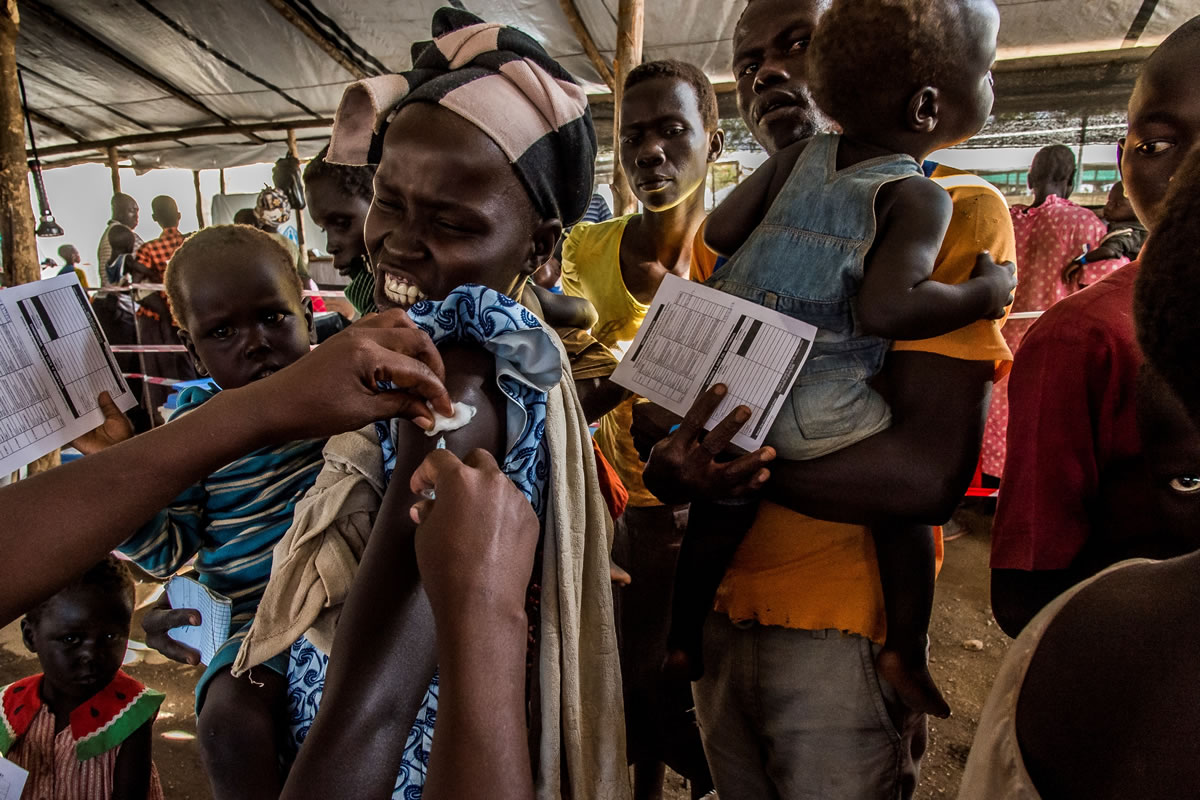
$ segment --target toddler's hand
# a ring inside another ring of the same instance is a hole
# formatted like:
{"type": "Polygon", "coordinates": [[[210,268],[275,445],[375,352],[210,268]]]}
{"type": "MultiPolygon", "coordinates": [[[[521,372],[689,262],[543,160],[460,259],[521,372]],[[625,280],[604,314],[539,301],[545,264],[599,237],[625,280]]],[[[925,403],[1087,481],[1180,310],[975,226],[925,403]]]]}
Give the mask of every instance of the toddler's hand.
{"type": "Polygon", "coordinates": [[[1006,310],[1014,301],[1014,294],[1017,284],[1016,265],[1010,261],[995,264],[989,252],[985,251],[977,255],[976,263],[970,277],[984,282],[992,293],[988,312],[984,317],[988,319],[1002,319],[1006,310]]]}
{"type": "Polygon", "coordinates": [[[170,629],[181,626],[201,624],[201,613],[195,609],[173,609],[165,592],[160,598],[146,613],[141,624],[146,634],[146,644],[172,660],[194,666],[200,663],[200,656],[199,652],[171,638],[168,633],[170,629]]]}
{"type": "Polygon", "coordinates": [[[71,445],[85,455],[93,454],[132,437],[134,432],[132,425],[123,412],[118,408],[108,392],[104,391],[98,396],[98,405],[104,414],[104,422],[98,427],[72,441],[71,445]]]}

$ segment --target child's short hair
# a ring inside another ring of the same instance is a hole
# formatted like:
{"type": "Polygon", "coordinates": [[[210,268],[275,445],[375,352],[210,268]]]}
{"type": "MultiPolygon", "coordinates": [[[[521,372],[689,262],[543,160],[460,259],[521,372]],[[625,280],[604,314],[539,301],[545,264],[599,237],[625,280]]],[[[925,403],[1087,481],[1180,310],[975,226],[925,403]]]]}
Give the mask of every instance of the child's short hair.
{"type": "Polygon", "coordinates": [[[328,146],[325,146],[306,166],[303,173],[303,179],[306,185],[314,180],[331,180],[348,196],[371,200],[374,194],[373,183],[377,165],[356,166],[332,164],[327,161],[328,146]]]}
{"type": "Polygon", "coordinates": [[[901,103],[923,86],[942,87],[960,69],[969,29],[964,1],[950,0],[833,0],[814,32],[808,56],[811,90],[819,108],[842,125],[878,124],[879,101],[901,103]]]}
{"type": "Polygon", "coordinates": [[[133,252],[136,241],[134,232],[128,228],[122,225],[114,225],[108,231],[107,238],[111,249],[114,254],[133,252]]]}
{"type": "Polygon", "coordinates": [[[281,239],[249,225],[234,224],[211,226],[193,234],[184,241],[169,261],[164,278],[165,287],[172,312],[183,328],[187,326],[186,294],[183,287],[186,275],[198,266],[202,269],[207,252],[217,248],[232,248],[239,249],[262,248],[284,268],[294,281],[298,296],[302,297],[303,285],[293,256],[281,239]]]}
{"type": "Polygon", "coordinates": [[[46,608],[56,595],[69,590],[84,587],[94,587],[113,595],[123,595],[132,613],[135,596],[135,586],[133,576],[125,562],[111,554],[90,568],[79,578],[63,587],[54,595],[38,604],[26,613],[26,618],[30,624],[37,625],[46,608]]]}
{"type": "Polygon", "coordinates": [[[718,103],[715,90],[711,82],[701,69],[692,64],[672,59],[647,62],[634,68],[627,76],[624,87],[626,91],[641,83],[658,78],[672,78],[680,80],[691,86],[695,92],[705,131],[716,131],[718,124],[718,103]]]}

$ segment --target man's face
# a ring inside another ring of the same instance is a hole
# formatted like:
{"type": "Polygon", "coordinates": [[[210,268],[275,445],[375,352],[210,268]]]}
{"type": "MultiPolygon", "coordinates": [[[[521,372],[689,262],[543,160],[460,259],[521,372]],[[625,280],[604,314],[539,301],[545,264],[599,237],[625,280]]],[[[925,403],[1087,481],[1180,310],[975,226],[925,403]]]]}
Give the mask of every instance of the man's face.
{"type": "Polygon", "coordinates": [[[828,4],[827,0],[756,0],[748,6],[735,31],[733,68],[739,112],[752,135],[770,154],[833,126],[833,122],[818,109],[809,90],[806,57],[813,30],[828,4]]]}
{"type": "Polygon", "coordinates": [[[645,80],[627,90],[623,97],[621,111],[620,150],[621,166],[635,194],[648,210],[661,211],[674,207],[703,187],[707,174],[708,163],[720,153],[722,139],[716,134],[705,130],[696,90],[684,80],[672,76],[645,80]]]}
{"type": "Polygon", "coordinates": [[[1125,194],[1141,222],[1152,232],[1164,213],[1164,202],[1170,180],[1193,148],[1200,146],[1200,72],[1195,68],[1194,53],[1181,52],[1184,48],[1176,47],[1175,52],[1148,65],[1130,101],[1128,116],[1128,134],[1122,141],[1121,171],[1125,194]]]}
{"type": "Polygon", "coordinates": [[[123,200],[119,200],[114,211],[114,219],[130,228],[136,228],[139,220],[139,208],[137,203],[131,198],[123,200]]]}

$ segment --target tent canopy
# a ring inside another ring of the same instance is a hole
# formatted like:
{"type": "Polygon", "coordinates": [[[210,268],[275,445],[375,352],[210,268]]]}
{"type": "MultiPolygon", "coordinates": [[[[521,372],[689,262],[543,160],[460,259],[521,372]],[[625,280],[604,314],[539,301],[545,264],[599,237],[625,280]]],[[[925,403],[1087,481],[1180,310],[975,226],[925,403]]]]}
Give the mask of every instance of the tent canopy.
{"type": "MultiPolygon", "coordinates": [[[[287,128],[294,128],[302,156],[311,156],[328,135],[328,125],[346,83],[360,77],[408,68],[412,43],[429,38],[429,20],[443,0],[21,0],[17,55],[33,113],[37,142],[47,165],[107,160],[110,145],[136,167],[216,168],[272,160],[286,152],[287,128]]],[[[998,0],[1002,17],[995,126],[1011,118],[1028,127],[1031,114],[1099,115],[1121,111],[1138,68],[1154,44],[1200,10],[1200,0],[998,0]]],[[[449,0],[488,19],[519,26],[543,43],[592,93],[601,142],[611,141],[611,95],[598,61],[610,64],[616,47],[618,0],[449,0]],[[599,58],[587,54],[583,42],[593,44],[599,58]]],[[[676,58],[699,64],[719,87],[723,117],[735,117],[730,72],[732,32],[745,0],[647,0],[645,11],[645,59],[676,58]]]]}

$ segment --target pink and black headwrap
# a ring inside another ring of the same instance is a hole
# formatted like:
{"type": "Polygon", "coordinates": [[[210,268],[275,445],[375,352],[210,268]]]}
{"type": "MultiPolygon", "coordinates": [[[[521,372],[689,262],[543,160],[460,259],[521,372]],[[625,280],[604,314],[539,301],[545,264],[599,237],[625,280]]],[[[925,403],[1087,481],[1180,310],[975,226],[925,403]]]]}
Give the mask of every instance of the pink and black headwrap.
{"type": "Polygon", "coordinates": [[[327,161],[358,166],[379,161],[386,126],[402,106],[418,101],[434,103],[463,117],[486,133],[508,157],[542,218],[557,218],[567,226],[581,218],[592,195],[596,139],[585,92],[535,40],[515,28],[487,23],[467,11],[443,7],[433,15],[433,41],[414,45],[412,71],[362,80],[348,86],[336,115],[327,161]]]}

